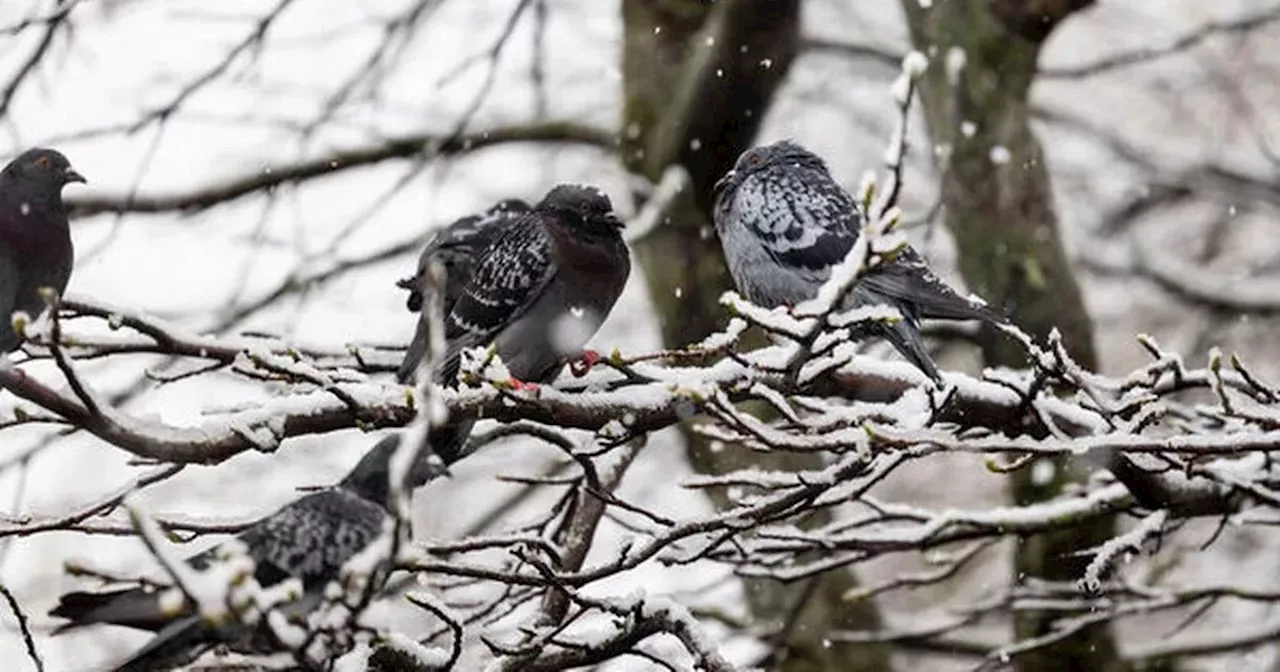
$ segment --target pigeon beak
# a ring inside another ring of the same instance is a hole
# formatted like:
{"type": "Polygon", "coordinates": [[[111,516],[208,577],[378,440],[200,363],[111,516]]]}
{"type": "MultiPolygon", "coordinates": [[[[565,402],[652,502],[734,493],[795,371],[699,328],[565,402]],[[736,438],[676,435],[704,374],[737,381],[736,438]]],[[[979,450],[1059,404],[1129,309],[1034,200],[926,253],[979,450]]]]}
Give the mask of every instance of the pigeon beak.
{"type": "Polygon", "coordinates": [[[621,230],[625,228],[626,222],[614,214],[611,213],[605,216],[605,222],[612,227],[616,229],[621,230]]]}
{"type": "Polygon", "coordinates": [[[78,172],[69,167],[64,172],[63,176],[64,180],[64,183],[68,183],[77,182],[82,184],[87,183],[87,179],[78,172]]]}

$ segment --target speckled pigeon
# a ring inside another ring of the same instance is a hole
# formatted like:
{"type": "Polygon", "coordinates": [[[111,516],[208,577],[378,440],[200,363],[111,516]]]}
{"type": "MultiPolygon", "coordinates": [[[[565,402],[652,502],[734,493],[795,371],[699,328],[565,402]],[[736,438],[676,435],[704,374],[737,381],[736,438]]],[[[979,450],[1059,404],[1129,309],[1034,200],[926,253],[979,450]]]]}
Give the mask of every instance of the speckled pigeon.
{"type": "Polygon", "coordinates": [[[471,278],[445,319],[446,354],[439,379],[452,383],[458,369],[461,350],[495,343],[498,353],[516,382],[537,383],[553,379],[567,358],[580,356],[582,347],[598,329],[621,294],[630,273],[629,251],[620,234],[624,223],[613,213],[610,198],[597,188],[579,185],[558,185],[531,210],[503,228],[496,240],[483,252],[471,278]]]}
{"type": "Polygon", "coordinates": [[[46,304],[39,292],[41,287],[49,287],[61,294],[69,281],[74,259],[66,209],[62,199],[62,188],[69,182],[85,183],[86,179],[72,168],[65,156],[55,150],[38,148],[23,152],[0,172],[0,352],[11,352],[19,347],[21,340],[12,325],[12,313],[19,311],[26,312],[32,320],[44,311],[46,304]]]}
{"type": "MultiPolygon", "coordinates": [[[[794,305],[815,296],[835,265],[843,260],[859,236],[863,216],[853,198],[833,180],[823,159],[795,143],[784,141],[744,151],[733,168],[715,186],[714,220],[731,274],[740,292],[751,302],[767,307],[794,305]]],[[[980,302],[961,296],[933,273],[915,250],[907,246],[890,262],[881,264],[859,279],[850,293],[850,306],[886,304],[897,309],[904,319],[895,323],[877,325],[874,334],[887,340],[907,359],[936,382],[942,379],[918,332],[921,318],[1006,322],[1006,318],[980,302]]]]}
{"type": "MultiPolygon", "coordinates": [[[[444,270],[442,312],[447,316],[470,279],[476,258],[509,225],[531,209],[527,203],[518,199],[507,199],[497,203],[482,214],[461,218],[438,232],[427,245],[420,257],[415,275],[398,281],[398,286],[409,291],[407,306],[411,312],[421,312],[425,293],[429,290],[426,274],[430,263],[440,263],[444,270]]],[[[405,384],[413,382],[418,367],[427,346],[430,325],[428,317],[423,314],[397,374],[397,380],[405,384]]]]}
{"type": "MultiPolygon", "coordinates": [[[[380,439],[337,486],[305,495],[244,530],[236,538],[246,546],[255,563],[254,578],[266,589],[292,577],[302,581],[303,597],[282,609],[293,615],[305,614],[320,604],[326,584],[338,577],[341,566],[381,534],[389,500],[389,463],[401,440],[399,432],[380,439]]],[[[115,672],[139,672],[170,669],[190,662],[220,643],[242,653],[270,653],[281,649],[265,628],[253,629],[235,625],[217,626],[205,623],[188,602],[179,613],[163,611],[160,606],[161,591],[143,586],[98,592],[74,592],[64,595],[49,615],[72,621],[56,629],[55,634],[90,624],[111,624],[156,632],[156,636],[118,668],[115,672]]],[[[438,459],[424,447],[405,481],[410,490],[448,472],[438,459]]],[[[215,547],[189,557],[186,564],[198,570],[206,570],[219,551],[215,547]]]]}
{"type": "MultiPolygon", "coordinates": [[[[625,223],[613,213],[610,199],[596,187],[559,184],[530,210],[495,227],[498,236],[475,258],[471,277],[444,318],[446,351],[442,362],[433,367],[436,383],[455,385],[463,349],[494,344],[516,387],[533,387],[554,378],[567,360],[581,356],[589,367],[595,354],[580,351],[604,321],[623,290],[630,272],[629,252],[620,234],[625,223]]],[[[445,424],[430,430],[426,441],[447,465],[462,458],[465,442],[476,420],[471,416],[450,417],[445,424]]]]}

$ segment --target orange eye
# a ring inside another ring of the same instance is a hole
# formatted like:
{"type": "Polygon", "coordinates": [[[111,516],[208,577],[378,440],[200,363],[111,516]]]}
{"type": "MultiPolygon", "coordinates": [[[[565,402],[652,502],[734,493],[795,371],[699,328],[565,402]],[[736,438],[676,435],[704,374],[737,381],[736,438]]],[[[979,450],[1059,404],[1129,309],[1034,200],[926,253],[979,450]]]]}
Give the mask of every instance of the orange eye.
{"type": "Polygon", "coordinates": [[[42,156],[35,161],[35,165],[42,170],[47,170],[51,169],[52,165],[50,159],[42,156]]]}
{"type": "Polygon", "coordinates": [[[759,155],[750,155],[747,160],[748,165],[753,166],[758,165],[761,159],[760,159],[759,155]]]}

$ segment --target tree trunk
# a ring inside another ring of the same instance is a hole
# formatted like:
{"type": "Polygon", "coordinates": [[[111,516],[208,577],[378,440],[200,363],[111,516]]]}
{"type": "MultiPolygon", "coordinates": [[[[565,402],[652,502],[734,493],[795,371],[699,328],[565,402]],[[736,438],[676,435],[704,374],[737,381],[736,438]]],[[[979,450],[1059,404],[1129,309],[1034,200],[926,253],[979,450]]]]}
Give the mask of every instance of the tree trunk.
{"type": "MultiPolygon", "coordinates": [[[[799,0],[624,0],[624,113],[623,162],[632,170],[657,182],[668,165],[682,164],[691,177],[691,188],[674,203],[668,219],[636,245],[636,254],[644,271],[666,344],[673,347],[695,342],[716,330],[725,318],[717,298],[733,285],[711,225],[712,185],[751,143],[776,89],[784,78],[799,46],[799,0]]],[[[764,580],[746,580],[744,587],[755,622],[778,631],[778,651],[768,668],[793,672],[891,670],[887,649],[879,646],[828,645],[824,635],[832,629],[877,629],[881,623],[874,602],[843,603],[841,595],[857,585],[852,573],[837,571],[795,587],[764,580]]],[[[815,455],[758,455],[735,450],[712,452],[705,441],[686,431],[690,462],[699,472],[718,474],[751,466],[767,469],[807,470],[820,465],[815,455]]],[[[825,516],[816,516],[811,524],[827,523],[825,516]]],[[[717,505],[725,505],[723,493],[716,493],[717,505]]]]}
{"type": "MultiPolygon", "coordinates": [[[[925,10],[917,0],[902,0],[915,48],[932,56],[932,62],[920,86],[926,117],[940,166],[946,221],[958,244],[961,272],[970,289],[1006,311],[1020,327],[1041,339],[1057,327],[1071,355],[1086,368],[1097,369],[1092,324],[1061,244],[1050,181],[1042,149],[1030,127],[1028,104],[1041,45],[1055,26],[1072,12],[1091,4],[1091,0],[944,0],[925,10]]],[[[1114,520],[1107,518],[1088,528],[1025,539],[1017,548],[1015,562],[1018,581],[1033,577],[1056,581],[1078,580],[1088,559],[1070,554],[1099,544],[1113,534],[1114,520]]],[[[1026,672],[1106,672],[1125,669],[1107,626],[1084,631],[1064,642],[1014,658],[1016,669],[1026,672]]],[[[1014,502],[1023,504],[1055,497],[1071,477],[1070,464],[1058,462],[1048,483],[1033,483],[1030,469],[1019,470],[1010,480],[1014,502]]],[[[1026,358],[1017,344],[987,326],[980,341],[987,366],[1026,367],[1026,358]]],[[[1015,614],[1015,635],[1021,640],[1050,632],[1052,615],[1035,612],[1015,614]]]]}

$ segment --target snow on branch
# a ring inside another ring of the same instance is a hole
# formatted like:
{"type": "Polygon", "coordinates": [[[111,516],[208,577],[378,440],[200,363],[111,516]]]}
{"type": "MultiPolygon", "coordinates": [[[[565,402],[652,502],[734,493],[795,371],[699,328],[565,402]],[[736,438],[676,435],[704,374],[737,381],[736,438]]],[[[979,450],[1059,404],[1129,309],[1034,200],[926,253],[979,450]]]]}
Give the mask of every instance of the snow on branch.
{"type": "MultiPolygon", "coordinates": [[[[857,355],[849,341],[860,320],[894,319],[876,310],[839,315],[839,296],[888,245],[880,231],[869,229],[860,250],[814,302],[791,310],[765,311],[735,296],[726,297],[735,315],[723,331],[687,348],[657,352],[614,352],[584,376],[568,375],[536,389],[512,389],[493,367],[479,369],[457,389],[395,385],[381,370],[353,366],[338,353],[306,352],[274,338],[190,334],[155,319],[78,301],[61,305],[65,312],[28,336],[60,366],[42,366],[41,356],[0,370],[0,384],[20,400],[0,411],[0,421],[40,415],[79,428],[140,457],[166,463],[118,491],[64,514],[4,522],[0,536],[64,529],[119,534],[120,524],[104,517],[132,491],[168,477],[189,462],[216,463],[245,450],[272,450],[291,437],[355,428],[404,427],[408,437],[392,460],[388,532],[349,575],[358,579],[303,633],[266,605],[257,609],[286,648],[313,661],[318,636],[334,656],[358,644],[342,633],[365,631],[358,618],[379,596],[385,567],[430,580],[439,592],[414,599],[425,615],[443,624],[435,640],[414,649],[387,632],[359,645],[376,654],[459,664],[471,633],[483,633],[495,669],[567,669],[625,655],[649,656],[654,643],[673,636],[687,657],[708,669],[733,669],[690,612],[653,598],[625,603],[593,597],[597,586],[652,565],[718,564],[740,575],[795,581],[901,553],[939,553],[937,568],[865,588],[847,597],[858,600],[948,580],[999,540],[1065,530],[1117,512],[1135,512],[1137,526],[1100,545],[1078,585],[1031,588],[990,609],[1012,609],[1018,600],[1119,601],[1118,608],[1085,616],[1064,612],[1061,629],[1071,631],[1125,614],[1208,598],[1154,598],[1164,588],[1155,584],[1118,596],[1117,583],[1134,581],[1118,558],[1147,550],[1146,541],[1179,532],[1178,521],[1205,515],[1259,522],[1259,511],[1280,507],[1280,468],[1267,457],[1280,447],[1280,393],[1237,358],[1215,352],[1198,368],[1146,337],[1140,339],[1153,361],[1124,376],[1109,377],[1082,369],[1055,335],[1045,349],[1021,337],[1034,371],[986,371],[981,379],[950,373],[943,397],[907,365],[857,355]],[[544,514],[518,528],[456,540],[404,540],[407,493],[399,486],[431,431],[469,416],[499,421],[499,430],[479,432],[464,455],[495,439],[518,435],[541,440],[565,453],[569,467],[559,475],[521,478],[531,487],[559,492],[544,514]],[[73,355],[89,352],[69,329],[94,320],[138,334],[156,354],[226,362],[225,374],[272,387],[274,394],[182,427],[132,416],[91,392],[73,355]],[[754,467],[683,483],[685,487],[728,491],[732,505],[717,513],[673,517],[619,497],[615,488],[650,433],[697,417],[696,430],[730,450],[823,453],[826,466],[806,472],[769,472],[754,467]],[[930,510],[877,495],[877,487],[892,474],[937,454],[984,456],[999,471],[1029,468],[1043,457],[1071,456],[1107,466],[1103,476],[1051,501],[987,509],[930,510]],[[606,519],[627,526],[632,541],[614,553],[593,552],[597,528],[606,519]],[[818,510],[830,511],[833,523],[805,531],[798,523],[818,510]],[[750,348],[741,337],[751,327],[771,334],[772,344],[750,348]],[[485,599],[452,602],[449,594],[492,586],[485,599]]],[[[214,618],[228,597],[169,560],[181,598],[214,618]]],[[[134,510],[134,524],[162,560],[166,558],[157,524],[134,510]]],[[[1056,641],[1044,636],[1003,645],[1007,656],[1056,641]]],[[[169,530],[224,530],[179,518],[164,521],[169,530]]],[[[965,619],[918,637],[945,637],[973,622],[965,619]]],[[[894,638],[891,630],[843,637],[894,638]]]]}

